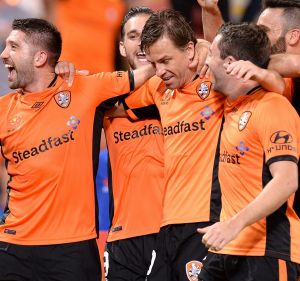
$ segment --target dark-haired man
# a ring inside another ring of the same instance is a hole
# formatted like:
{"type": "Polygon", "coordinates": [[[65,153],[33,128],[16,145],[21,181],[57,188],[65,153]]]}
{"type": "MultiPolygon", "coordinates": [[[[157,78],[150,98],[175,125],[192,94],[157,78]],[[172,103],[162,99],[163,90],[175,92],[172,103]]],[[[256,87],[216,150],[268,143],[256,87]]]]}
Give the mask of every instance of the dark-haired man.
{"type": "Polygon", "coordinates": [[[255,280],[275,281],[280,280],[297,280],[297,266],[300,262],[300,222],[293,208],[293,204],[295,193],[298,187],[298,177],[297,164],[299,157],[300,133],[300,122],[297,113],[287,99],[280,95],[263,90],[254,79],[245,81],[228,74],[224,67],[246,57],[257,67],[267,67],[271,52],[270,43],[266,34],[261,27],[247,24],[235,25],[226,24],[222,27],[212,43],[210,53],[206,61],[214,77],[214,88],[224,93],[227,97],[225,104],[225,120],[223,130],[221,135],[219,176],[222,194],[222,201],[221,222],[198,230],[203,235],[203,242],[211,251],[206,258],[199,279],[204,281],[255,280]]]}
{"type": "Polygon", "coordinates": [[[131,89],[142,84],[152,73],[151,67],[146,67],[140,71],[129,72],[103,73],[85,77],[76,77],[71,88],[62,79],[54,74],[54,67],[60,55],[61,47],[61,37],[59,31],[49,22],[39,19],[20,19],[13,22],[11,32],[6,41],[6,46],[0,57],[8,70],[8,81],[10,88],[17,90],[0,99],[1,114],[0,136],[1,152],[7,163],[8,174],[12,177],[7,187],[9,195],[6,210],[0,221],[0,280],[81,280],[99,280],[101,276],[99,255],[95,240],[96,235],[94,193],[94,170],[98,162],[93,158],[97,143],[93,141],[96,136],[93,129],[98,126],[95,119],[95,108],[104,100],[126,93],[131,89]]]}
{"type": "MultiPolygon", "coordinates": [[[[163,205],[163,216],[161,228],[158,238],[157,248],[153,253],[153,258],[147,280],[188,280],[197,280],[202,265],[201,261],[207,253],[207,249],[201,245],[201,238],[195,230],[199,227],[203,227],[218,221],[221,207],[221,195],[218,177],[219,137],[222,126],[224,96],[212,89],[212,82],[208,79],[200,79],[195,71],[187,68],[195,53],[195,46],[196,40],[190,26],[178,12],[168,10],[154,13],[146,23],[142,35],[141,44],[148,60],[155,66],[157,77],[150,79],[148,83],[125,99],[126,104],[129,108],[127,112],[133,118],[138,118],[143,111],[143,107],[155,104],[160,112],[163,129],[165,153],[165,176],[166,188],[163,205]]],[[[268,79],[277,81],[273,74],[267,73],[268,79]]]]}
{"type": "MultiPolygon", "coordinates": [[[[104,127],[109,153],[111,171],[109,180],[110,186],[111,221],[111,226],[107,240],[104,265],[106,273],[106,279],[110,281],[125,280],[140,281],[145,280],[152,256],[152,251],[155,245],[156,237],[160,227],[162,214],[162,206],[164,190],[164,161],[162,129],[159,119],[159,114],[155,106],[149,106],[143,120],[133,121],[128,118],[104,118],[104,127]]],[[[136,69],[149,63],[140,47],[140,37],[144,26],[153,11],[145,7],[136,7],[129,10],[125,16],[121,28],[120,54],[126,58],[131,69],[136,69]]]]}

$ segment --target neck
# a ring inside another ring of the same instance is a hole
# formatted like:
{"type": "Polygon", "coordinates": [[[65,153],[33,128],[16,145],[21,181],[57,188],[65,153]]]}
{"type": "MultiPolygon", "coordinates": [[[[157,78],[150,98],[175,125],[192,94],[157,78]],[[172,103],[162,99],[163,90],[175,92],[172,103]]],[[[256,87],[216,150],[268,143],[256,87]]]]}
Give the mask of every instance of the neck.
{"type": "Polygon", "coordinates": [[[197,76],[198,75],[197,72],[189,70],[187,70],[186,73],[184,81],[184,84],[181,86],[183,87],[192,82],[197,76]]]}
{"type": "Polygon", "coordinates": [[[228,89],[226,89],[223,93],[231,100],[235,100],[240,97],[243,96],[247,95],[250,91],[259,85],[260,84],[255,81],[249,81],[245,83],[241,82],[237,82],[234,84],[229,83],[228,85],[228,89]]]}
{"type": "Polygon", "coordinates": [[[56,75],[54,72],[48,71],[46,73],[46,70],[43,74],[43,72],[39,72],[35,77],[32,82],[24,88],[23,89],[24,92],[39,92],[43,91],[48,88],[53,80],[55,79],[56,75]]]}

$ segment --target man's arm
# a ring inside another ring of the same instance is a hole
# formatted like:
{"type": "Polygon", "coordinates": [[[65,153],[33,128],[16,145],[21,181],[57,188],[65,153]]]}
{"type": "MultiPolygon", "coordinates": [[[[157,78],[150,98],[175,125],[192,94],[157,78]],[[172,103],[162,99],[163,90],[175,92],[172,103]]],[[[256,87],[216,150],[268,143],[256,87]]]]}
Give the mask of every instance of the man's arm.
{"type": "Polygon", "coordinates": [[[0,153],[0,209],[4,210],[7,195],[6,191],[7,183],[9,179],[5,165],[5,161],[2,155],[0,153]]]}
{"type": "Polygon", "coordinates": [[[280,54],[272,55],[271,58],[268,68],[276,71],[284,77],[288,77],[295,78],[300,77],[300,55],[292,54],[288,54],[284,53],[286,54],[280,54]]]}
{"type": "Polygon", "coordinates": [[[218,0],[197,0],[199,4],[202,8],[202,19],[204,35],[204,39],[209,40],[207,41],[212,42],[217,33],[218,30],[224,22],[220,11],[218,5],[218,0]]]}
{"type": "Polygon", "coordinates": [[[298,171],[297,164],[291,161],[281,161],[272,163],[269,167],[273,178],[264,188],[262,192],[248,205],[238,213],[230,219],[224,222],[217,223],[209,227],[198,229],[198,233],[204,233],[202,242],[209,248],[216,251],[220,250],[228,243],[237,237],[238,234],[246,227],[266,217],[275,211],[286,202],[291,195],[297,190],[298,184],[298,171]]]}
{"type": "Polygon", "coordinates": [[[252,63],[253,62],[240,60],[232,63],[224,65],[224,67],[226,70],[227,74],[234,76],[238,79],[243,79],[243,81],[253,80],[257,82],[265,89],[271,92],[279,93],[279,94],[283,95],[285,91],[285,82],[278,72],[272,70],[260,68],[252,63]]]}

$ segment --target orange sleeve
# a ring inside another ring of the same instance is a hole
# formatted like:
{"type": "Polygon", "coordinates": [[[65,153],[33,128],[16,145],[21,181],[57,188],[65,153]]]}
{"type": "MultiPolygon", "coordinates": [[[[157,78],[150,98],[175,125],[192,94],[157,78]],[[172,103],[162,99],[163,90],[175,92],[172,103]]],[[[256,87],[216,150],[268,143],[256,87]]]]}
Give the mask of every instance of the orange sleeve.
{"type": "Polygon", "coordinates": [[[285,84],[285,90],[283,94],[291,103],[293,95],[294,90],[294,86],[293,79],[291,78],[284,78],[285,84]]]}
{"type": "Polygon", "coordinates": [[[79,91],[96,106],[108,99],[112,98],[129,93],[130,91],[134,89],[134,80],[132,72],[116,71],[118,72],[102,72],[95,74],[87,76],[76,76],[74,83],[74,88],[79,91]]]}
{"type": "Polygon", "coordinates": [[[155,96],[157,88],[160,84],[162,82],[156,78],[158,77],[156,77],[151,78],[151,79],[138,89],[130,94],[125,100],[125,101],[124,105],[127,112],[131,119],[136,120],[143,118],[143,114],[151,109],[155,103],[154,94],[155,96]]]}
{"type": "Polygon", "coordinates": [[[258,106],[258,110],[255,114],[258,136],[260,138],[265,154],[265,162],[269,165],[277,161],[281,161],[285,160],[289,161],[298,162],[299,154],[300,126],[300,120],[296,112],[288,101],[280,96],[272,96],[272,102],[264,102],[258,106]]]}

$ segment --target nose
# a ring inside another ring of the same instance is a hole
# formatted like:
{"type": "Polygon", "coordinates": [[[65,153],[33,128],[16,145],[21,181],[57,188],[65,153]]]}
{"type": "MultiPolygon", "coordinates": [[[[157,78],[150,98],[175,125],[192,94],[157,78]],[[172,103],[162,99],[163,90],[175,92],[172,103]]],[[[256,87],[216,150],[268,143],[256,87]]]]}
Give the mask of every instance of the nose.
{"type": "Polygon", "coordinates": [[[156,64],[156,75],[161,78],[163,77],[163,76],[166,72],[165,68],[162,66],[158,64],[156,64]]]}
{"type": "Polygon", "coordinates": [[[8,58],[8,52],[6,47],[2,52],[0,56],[1,60],[2,59],[8,58]]]}

